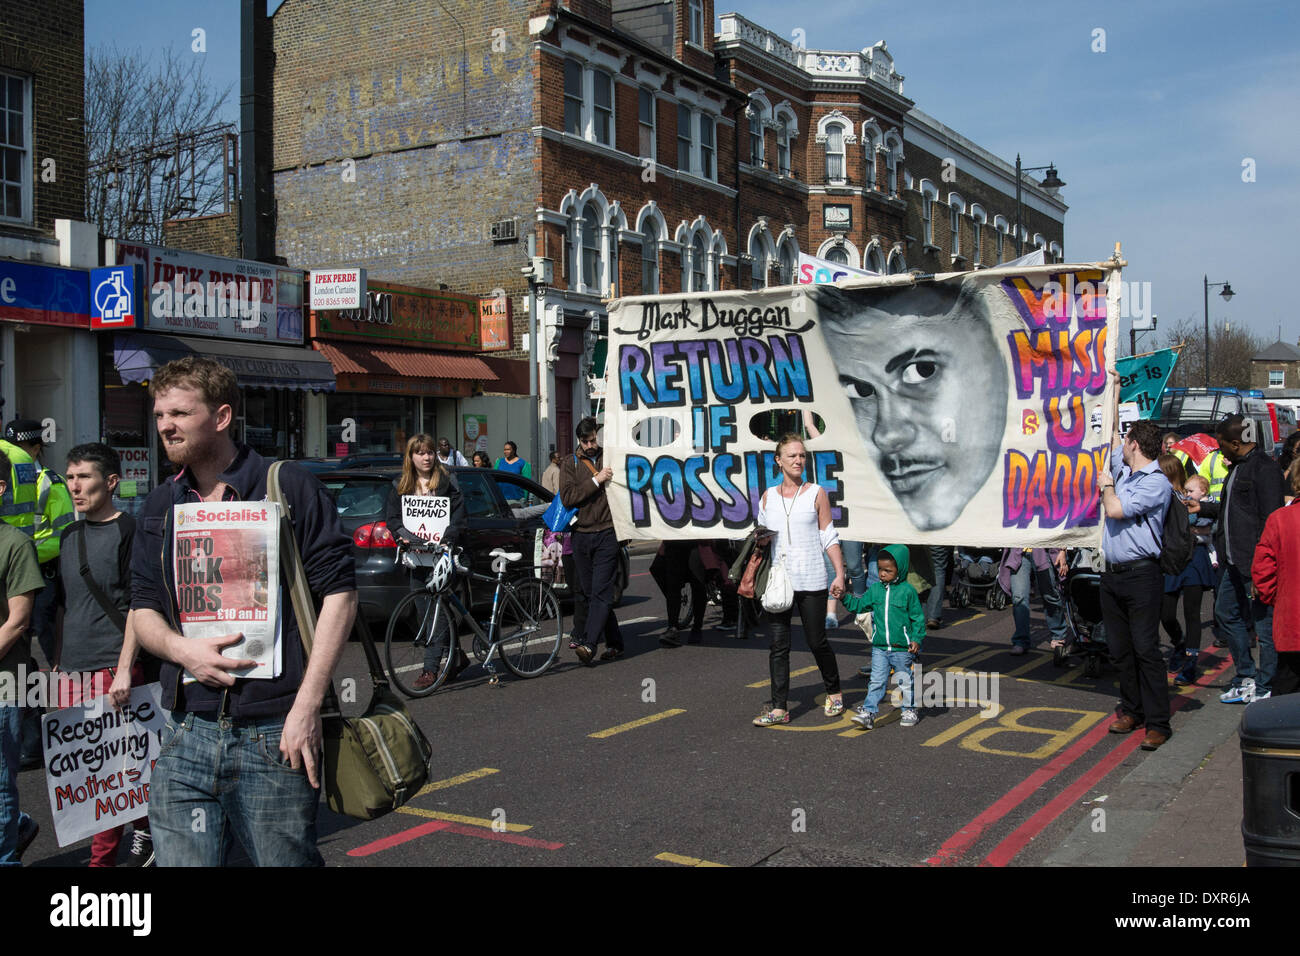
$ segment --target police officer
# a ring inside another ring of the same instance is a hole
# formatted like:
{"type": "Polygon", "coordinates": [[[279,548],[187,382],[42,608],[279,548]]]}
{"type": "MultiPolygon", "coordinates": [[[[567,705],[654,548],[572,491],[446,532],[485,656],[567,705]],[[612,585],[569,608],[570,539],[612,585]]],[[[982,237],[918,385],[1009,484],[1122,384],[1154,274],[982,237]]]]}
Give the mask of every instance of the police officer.
{"type": "MultiPolygon", "coordinates": [[[[43,447],[43,428],[39,421],[18,418],[6,424],[0,444],[11,464],[7,487],[0,501],[0,518],[33,539],[46,586],[37,594],[31,617],[31,628],[47,661],[53,662],[55,647],[55,601],[61,531],[76,518],[71,497],[61,476],[43,467],[39,460],[43,447]]],[[[29,710],[24,719],[22,765],[24,769],[40,763],[38,712],[29,710]]]]}

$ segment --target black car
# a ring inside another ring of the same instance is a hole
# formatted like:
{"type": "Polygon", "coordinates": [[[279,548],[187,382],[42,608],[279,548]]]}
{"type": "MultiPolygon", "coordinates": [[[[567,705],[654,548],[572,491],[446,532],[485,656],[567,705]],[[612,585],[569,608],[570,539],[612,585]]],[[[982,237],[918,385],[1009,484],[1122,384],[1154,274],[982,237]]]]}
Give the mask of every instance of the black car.
{"type": "MultiPolygon", "coordinates": [[[[360,608],[368,623],[382,635],[392,608],[411,587],[411,572],[395,563],[396,543],[385,522],[387,495],[399,471],[388,467],[360,470],[339,470],[317,476],[335,500],[344,530],[352,537],[360,608]]],[[[515,566],[519,573],[530,573],[541,544],[542,516],[553,494],[528,478],[490,469],[460,467],[453,469],[466,504],[468,529],[460,543],[468,550],[474,571],[492,575],[490,552],[498,546],[524,555],[515,566]]],[[[623,545],[615,585],[614,604],[618,604],[627,585],[630,568],[628,549],[623,545]]],[[[475,581],[471,593],[474,606],[490,606],[494,587],[475,581]]],[[[563,599],[571,595],[567,584],[555,584],[556,595],[563,599]]]]}

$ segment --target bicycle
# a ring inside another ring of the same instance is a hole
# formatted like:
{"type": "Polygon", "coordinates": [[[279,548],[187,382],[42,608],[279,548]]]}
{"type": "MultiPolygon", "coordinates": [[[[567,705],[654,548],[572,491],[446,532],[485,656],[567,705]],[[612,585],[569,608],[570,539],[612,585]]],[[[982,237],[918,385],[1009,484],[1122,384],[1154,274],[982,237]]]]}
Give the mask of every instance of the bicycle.
{"type": "Polygon", "coordinates": [[[403,596],[390,615],[385,638],[385,659],[392,682],[409,698],[427,697],[444,683],[457,656],[460,629],[467,626],[472,636],[472,652],[490,676],[490,684],[500,683],[493,660],[495,655],[515,677],[530,678],[542,675],[554,662],[562,645],[563,621],[558,602],[549,586],[533,578],[506,579],[506,569],[523,555],[498,548],[490,552],[495,577],[478,573],[461,563],[461,549],[453,553],[444,548],[422,548],[400,543],[397,558],[409,567],[431,566],[446,554],[455,572],[465,578],[496,584],[491,615],[486,623],[486,632],[450,585],[449,577],[438,590],[436,575],[431,573],[424,587],[403,596]],[[436,675],[432,683],[422,688],[414,687],[416,677],[427,668],[436,675]]]}

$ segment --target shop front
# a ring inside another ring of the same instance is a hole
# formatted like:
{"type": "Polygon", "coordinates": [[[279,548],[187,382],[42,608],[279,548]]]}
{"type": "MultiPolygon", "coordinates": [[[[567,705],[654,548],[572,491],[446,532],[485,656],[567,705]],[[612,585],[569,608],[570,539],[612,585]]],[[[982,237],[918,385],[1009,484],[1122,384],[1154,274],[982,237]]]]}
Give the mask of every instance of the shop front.
{"type": "Polygon", "coordinates": [[[303,344],[303,273],[272,265],[118,241],[110,246],[109,257],[117,266],[94,270],[91,285],[101,300],[125,295],[122,306],[96,318],[92,325],[100,334],[98,348],[104,438],[135,464],[145,489],[172,471],[158,444],[147,387],[160,366],[191,354],[213,359],[235,372],[241,397],[234,435],[268,458],[292,458],[304,456],[305,395],[334,390],[334,373],[328,362],[303,344]]]}
{"type": "Polygon", "coordinates": [[[353,454],[400,453],[411,435],[424,432],[453,439],[459,434],[460,403],[481,392],[485,384],[496,382],[497,376],[476,353],[481,350],[480,307],[478,298],[444,291],[433,291],[371,280],[361,309],[322,309],[310,311],[311,344],[334,371],[336,390],[323,398],[321,414],[315,417],[309,442],[319,455],[342,458],[353,454]]]}

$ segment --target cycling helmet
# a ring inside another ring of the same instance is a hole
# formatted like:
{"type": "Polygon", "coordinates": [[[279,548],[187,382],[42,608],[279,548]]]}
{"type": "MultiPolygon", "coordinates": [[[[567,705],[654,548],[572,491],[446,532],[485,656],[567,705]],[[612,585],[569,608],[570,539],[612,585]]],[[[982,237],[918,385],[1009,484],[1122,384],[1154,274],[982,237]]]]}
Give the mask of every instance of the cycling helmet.
{"type": "Polygon", "coordinates": [[[446,588],[451,579],[453,571],[453,559],[451,553],[445,549],[438,553],[429,578],[432,590],[439,592],[446,588]]]}

